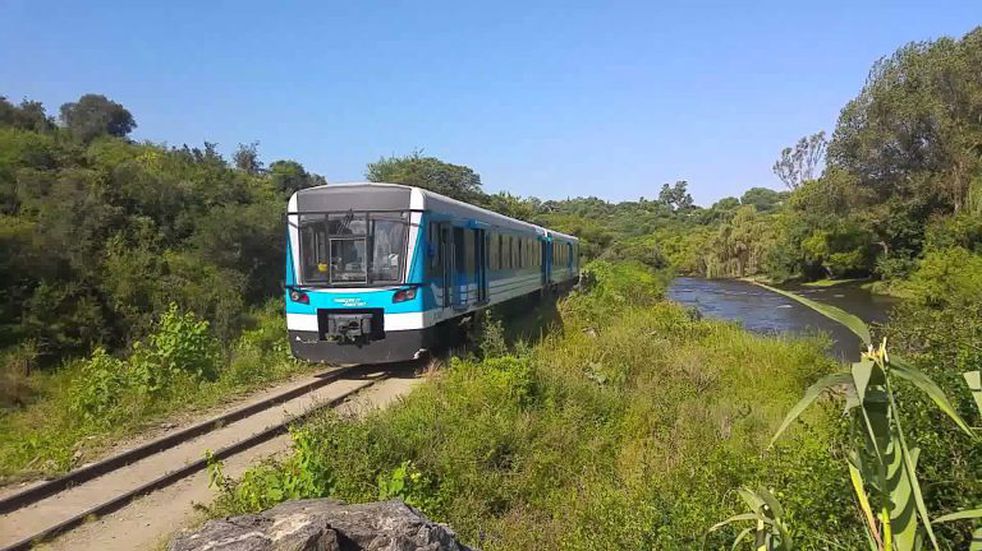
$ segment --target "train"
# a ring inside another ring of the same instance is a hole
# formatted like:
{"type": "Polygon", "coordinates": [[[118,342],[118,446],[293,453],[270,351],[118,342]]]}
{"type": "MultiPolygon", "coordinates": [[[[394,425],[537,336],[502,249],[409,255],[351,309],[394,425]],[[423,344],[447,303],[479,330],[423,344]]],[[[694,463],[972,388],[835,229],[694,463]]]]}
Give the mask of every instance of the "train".
{"type": "Polygon", "coordinates": [[[290,197],[286,213],[287,228],[285,290],[287,332],[292,355],[303,360],[340,365],[395,362],[414,359],[444,343],[460,323],[488,307],[524,296],[549,295],[572,287],[579,278],[579,240],[575,237],[519,220],[418,187],[386,183],[358,182],[322,185],[299,190],[290,197]]]}

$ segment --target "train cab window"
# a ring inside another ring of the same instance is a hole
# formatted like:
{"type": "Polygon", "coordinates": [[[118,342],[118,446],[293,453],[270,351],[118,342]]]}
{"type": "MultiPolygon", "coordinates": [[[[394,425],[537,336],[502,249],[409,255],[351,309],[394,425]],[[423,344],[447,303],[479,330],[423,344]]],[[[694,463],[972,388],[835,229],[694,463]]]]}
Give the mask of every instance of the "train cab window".
{"type": "Polygon", "coordinates": [[[381,213],[350,212],[344,213],[304,213],[299,216],[301,275],[302,284],[343,285],[401,281],[405,260],[408,229],[408,212],[381,213]]]}
{"type": "Polygon", "coordinates": [[[370,270],[370,277],[373,282],[397,282],[401,280],[401,273],[406,246],[406,236],[408,229],[408,213],[374,213],[370,216],[372,243],[372,254],[370,270]]]}
{"type": "Polygon", "coordinates": [[[301,261],[301,272],[305,282],[326,282],[328,276],[329,260],[328,241],[324,215],[307,215],[300,218],[299,226],[301,261]]]}

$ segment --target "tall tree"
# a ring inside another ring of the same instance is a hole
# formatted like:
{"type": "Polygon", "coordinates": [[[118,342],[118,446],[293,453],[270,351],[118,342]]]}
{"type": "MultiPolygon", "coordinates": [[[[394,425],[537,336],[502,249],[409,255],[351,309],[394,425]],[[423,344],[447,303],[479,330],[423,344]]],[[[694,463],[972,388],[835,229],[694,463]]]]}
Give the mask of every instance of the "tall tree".
{"type": "Polygon", "coordinates": [[[369,181],[395,183],[421,187],[459,200],[471,202],[481,202],[484,197],[480,176],[469,167],[444,162],[434,157],[424,157],[419,150],[407,156],[383,158],[367,166],[366,177],[369,181]]]}
{"type": "Polygon", "coordinates": [[[78,139],[86,143],[99,136],[106,135],[121,137],[128,135],[137,125],[131,113],[120,104],[108,99],[104,95],[94,94],[84,94],[77,102],[64,103],[60,109],[60,120],[70,133],[78,139]]]}
{"type": "Polygon", "coordinates": [[[827,143],[824,130],[812,135],[801,138],[793,148],[789,147],[783,149],[779,158],[772,167],[774,174],[789,188],[793,190],[799,187],[803,182],[815,179],[824,159],[827,143]]]}
{"type": "Polygon", "coordinates": [[[24,99],[19,105],[13,105],[4,97],[0,95],[0,125],[8,125],[27,130],[42,132],[49,131],[54,128],[53,122],[47,115],[41,102],[24,99]]]}
{"type": "Polygon", "coordinates": [[[670,207],[674,212],[684,211],[692,208],[694,203],[692,197],[687,191],[687,182],[684,180],[679,180],[673,186],[667,183],[663,184],[660,192],[658,201],[663,204],[670,207]]]}
{"type": "Polygon", "coordinates": [[[327,183],[326,179],[319,175],[307,172],[302,165],[298,162],[290,160],[279,160],[270,164],[268,172],[275,188],[285,195],[291,195],[295,192],[301,189],[318,185],[322,185],[327,183]]]}
{"type": "Polygon", "coordinates": [[[239,169],[244,171],[249,174],[258,174],[262,169],[262,163],[259,159],[258,150],[259,142],[255,141],[248,144],[244,144],[240,143],[233,155],[233,163],[239,169]]]}

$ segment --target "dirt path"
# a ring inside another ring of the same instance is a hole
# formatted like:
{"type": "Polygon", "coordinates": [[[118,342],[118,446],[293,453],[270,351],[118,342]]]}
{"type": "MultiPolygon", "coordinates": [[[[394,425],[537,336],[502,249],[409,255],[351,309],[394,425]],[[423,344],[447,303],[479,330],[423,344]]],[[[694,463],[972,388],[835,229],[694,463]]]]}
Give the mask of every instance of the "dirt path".
{"type": "MultiPolygon", "coordinates": [[[[84,509],[85,505],[118,488],[160,474],[161,465],[179,466],[185,462],[199,459],[204,449],[216,449],[244,435],[252,434],[284,418],[302,413],[317,403],[323,403],[366,382],[362,380],[341,380],[314,392],[185,443],[163,453],[100,478],[98,485],[85,484],[19,511],[0,517],[0,537],[3,543],[9,543],[42,528],[54,518],[66,517],[84,509]]],[[[159,547],[172,532],[194,521],[199,515],[193,505],[209,503],[215,495],[208,486],[208,474],[202,471],[163,489],[143,497],[114,513],[86,524],[45,545],[44,549],[141,549],[159,547]]],[[[407,374],[384,380],[368,388],[351,401],[339,407],[350,411],[358,411],[373,407],[382,407],[409,391],[418,380],[407,374]]],[[[290,445],[289,437],[284,434],[225,460],[226,474],[237,476],[261,459],[286,451],[290,445]]]]}

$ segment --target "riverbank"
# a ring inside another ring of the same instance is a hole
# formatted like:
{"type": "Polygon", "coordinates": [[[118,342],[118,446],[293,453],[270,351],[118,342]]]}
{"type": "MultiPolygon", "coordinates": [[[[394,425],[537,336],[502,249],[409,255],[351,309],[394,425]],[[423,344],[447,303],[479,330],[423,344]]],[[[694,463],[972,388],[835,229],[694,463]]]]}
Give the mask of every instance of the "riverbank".
{"type": "Polygon", "coordinates": [[[620,548],[691,549],[698,546],[708,525],[741,510],[734,489],[742,485],[775,484],[782,488],[784,505],[796,512],[796,530],[804,537],[825,535],[848,547],[862,544],[842,463],[827,454],[839,429],[836,412],[818,409],[808,414],[809,431],[794,430],[771,451],[765,452],[769,438],[805,386],[837,367],[816,341],[756,335],[727,322],[694,318],[684,308],[661,299],[665,284],[638,265],[595,263],[591,268],[592,289],[571,295],[559,305],[562,327],[538,343],[480,359],[457,360],[392,409],[353,421],[328,414],[295,432],[294,454],[280,463],[255,468],[214,506],[213,515],[260,509],[289,498],[328,496],[351,502],[401,497],[435,520],[448,523],[468,542],[484,549],[560,548],[575,549],[620,548]]]}
{"type": "MultiPolygon", "coordinates": [[[[857,361],[862,346],[856,336],[842,326],[793,300],[770,291],[751,280],[715,279],[681,277],[675,279],[667,290],[668,298],[686,307],[697,309],[704,316],[738,323],[747,330],[764,335],[790,335],[802,338],[811,338],[823,343],[831,357],[845,361],[857,361]]],[[[870,294],[855,283],[820,287],[792,287],[788,288],[809,298],[837,306],[855,314],[868,323],[879,325],[885,324],[896,301],[889,298],[870,294]]]]}

